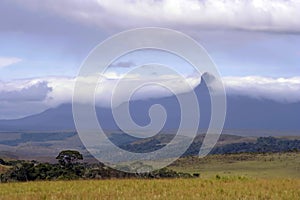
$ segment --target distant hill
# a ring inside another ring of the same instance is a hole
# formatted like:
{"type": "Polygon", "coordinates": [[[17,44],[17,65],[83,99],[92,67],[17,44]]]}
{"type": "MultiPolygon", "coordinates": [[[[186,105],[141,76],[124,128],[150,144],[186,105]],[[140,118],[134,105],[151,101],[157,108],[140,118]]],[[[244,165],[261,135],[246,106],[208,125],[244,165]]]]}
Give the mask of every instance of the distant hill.
{"type": "MultiPolygon", "coordinates": [[[[209,154],[222,154],[245,153],[250,153],[285,152],[300,151],[300,137],[290,137],[292,138],[284,137],[246,137],[231,135],[226,135],[224,134],[220,136],[217,144],[212,150],[209,154]]],[[[154,151],[159,149],[165,146],[172,138],[172,135],[166,134],[147,139],[141,139],[136,141],[128,142],[125,144],[121,144],[120,147],[128,151],[141,153],[154,151]]],[[[205,135],[198,135],[193,142],[184,155],[187,156],[194,155],[198,155],[200,149],[205,135]]]]}
{"type": "MultiPolygon", "coordinates": [[[[50,162],[55,162],[55,158],[60,151],[67,149],[75,149],[83,153],[88,160],[93,159],[81,142],[76,132],[31,132],[29,133],[0,133],[0,158],[9,158],[32,159],[40,160],[50,162]],[[8,134],[12,136],[8,139],[2,138],[8,134]]],[[[282,152],[300,150],[300,136],[285,137],[248,137],[224,134],[222,134],[219,139],[215,147],[211,152],[215,154],[249,152],[282,152]]],[[[125,150],[133,152],[150,152],[159,149],[163,147],[172,140],[174,134],[161,134],[145,139],[138,139],[126,134],[118,133],[110,133],[109,138],[114,144],[125,150]]],[[[192,144],[184,155],[197,155],[205,135],[201,134],[194,139],[192,144]]]]}

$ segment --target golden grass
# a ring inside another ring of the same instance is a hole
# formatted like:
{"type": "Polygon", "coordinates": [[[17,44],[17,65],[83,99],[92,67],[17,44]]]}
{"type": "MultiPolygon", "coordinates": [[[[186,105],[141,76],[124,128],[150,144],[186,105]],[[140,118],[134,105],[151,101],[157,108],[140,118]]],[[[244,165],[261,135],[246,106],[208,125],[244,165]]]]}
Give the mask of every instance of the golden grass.
{"type": "Polygon", "coordinates": [[[0,199],[7,199],[11,200],[20,199],[26,199],[30,200],[41,199],[109,199],[128,199],[132,200],[137,199],[212,199],[263,199],[277,200],[276,199],[296,200],[300,199],[300,179],[239,179],[235,178],[225,179],[199,179],[167,179],[145,180],[132,179],[122,180],[105,180],[73,181],[32,182],[20,183],[14,183],[0,184],[0,199]]]}

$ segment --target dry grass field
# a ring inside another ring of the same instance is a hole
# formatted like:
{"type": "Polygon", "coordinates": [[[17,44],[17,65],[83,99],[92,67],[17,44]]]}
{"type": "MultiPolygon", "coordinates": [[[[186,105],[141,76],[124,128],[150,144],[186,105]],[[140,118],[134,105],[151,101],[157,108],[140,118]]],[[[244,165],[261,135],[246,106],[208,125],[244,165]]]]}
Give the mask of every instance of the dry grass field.
{"type": "Polygon", "coordinates": [[[156,199],[207,199],[211,200],[216,199],[226,199],[230,200],[234,199],[249,200],[258,199],[275,200],[279,199],[294,200],[300,200],[300,153],[287,153],[285,154],[257,154],[217,155],[209,156],[204,159],[199,159],[194,157],[184,158],[179,160],[170,167],[175,170],[193,173],[200,172],[200,178],[180,179],[128,179],[94,180],[61,181],[39,182],[7,183],[0,184],[0,199],[14,200],[21,199],[35,200],[44,199],[113,199],[147,199],[151,200],[156,199]]]}
{"type": "Polygon", "coordinates": [[[240,179],[236,178],[228,179],[199,179],[180,179],[148,180],[138,180],[134,179],[120,180],[65,181],[39,182],[14,183],[1,184],[0,189],[0,199],[16,200],[19,199],[38,200],[43,199],[108,199],[128,199],[132,200],[147,199],[151,200],[156,199],[226,199],[230,200],[235,199],[266,199],[275,200],[277,199],[296,200],[300,199],[300,179],[240,179]]]}

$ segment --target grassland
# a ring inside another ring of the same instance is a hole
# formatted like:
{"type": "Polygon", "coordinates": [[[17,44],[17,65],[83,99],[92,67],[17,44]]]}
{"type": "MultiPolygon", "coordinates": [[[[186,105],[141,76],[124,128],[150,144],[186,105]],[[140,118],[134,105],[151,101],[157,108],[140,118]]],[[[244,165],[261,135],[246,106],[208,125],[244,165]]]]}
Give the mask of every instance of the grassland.
{"type": "Polygon", "coordinates": [[[91,180],[65,181],[37,182],[12,183],[0,184],[0,199],[7,199],[11,200],[20,199],[123,199],[208,199],[267,199],[274,200],[279,199],[296,200],[300,199],[300,153],[287,153],[283,154],[249,154],[227,155],[215,155],[200,159],[193,157],[183,158],[169,167],[178,171],[183,171],[193,173],[200,173],[200,178],[182,179],[135,179],[91,180]]]}
{"type": "MultiPolygon", "coordinates": [[[[205,157],[200,159],[196,157],[192,157],[182,158],[169,167],[175,171],[179,171],[191,173],[200,173],[202,178],[212,178],[217,175],[224,176],[241,176],[251,178],[296,178],[300,179],[300,153],[270,153],[266,154],[239,154],[217,155],[213,155],[205,157]]],[[[300,191],[300,185],[299,188],[300,191]]]]}
{"type": "Polygon", "coordinates": [[[14,183],[2,184],[0,188],[0,199],[8,199],[12,200],[19,199],[26,199],[30,200],[41,199],[129,199],[131,200],[138,199],[207,199],[270,199],[274,200],[279,199],[294,200],[298,200],[300,196],[300,192],[299,188],[300,184],[300,179],[210,179],[202,179],[177,179],[137,180],[133,179],[125,180],[74,181],[31,182],[21,183],[14,183]]]}

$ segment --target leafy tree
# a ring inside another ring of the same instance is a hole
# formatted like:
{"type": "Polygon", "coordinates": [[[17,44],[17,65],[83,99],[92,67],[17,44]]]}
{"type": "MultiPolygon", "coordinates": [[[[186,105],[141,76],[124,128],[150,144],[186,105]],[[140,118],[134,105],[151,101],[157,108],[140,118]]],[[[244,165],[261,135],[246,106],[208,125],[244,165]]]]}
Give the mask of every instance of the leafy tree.
{"type": "Polygon", "coordinates": [[[77,151],[73,150],[64,150],[63,152],[62,150],[56,158],[61,165],[67,167],[72,167],[74,163],[75,163],[79,160],[83,160],[83,158],[82,154],[77,151]]]}
{"type": "Polygon", "coordinates": [[[6,162],[2,159],[0,157],[0,164],[2,165],[6,165],[6,162]]]}

